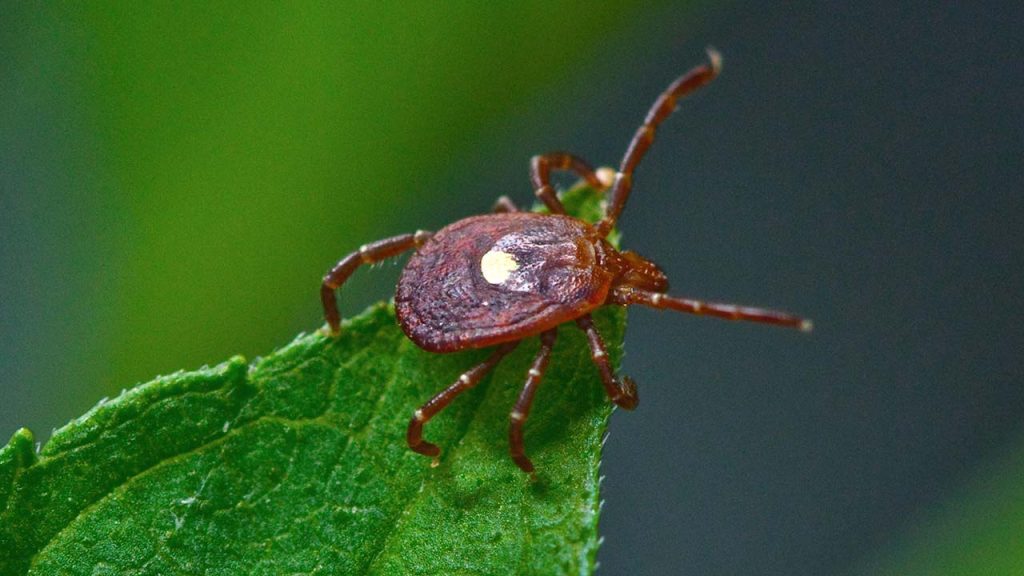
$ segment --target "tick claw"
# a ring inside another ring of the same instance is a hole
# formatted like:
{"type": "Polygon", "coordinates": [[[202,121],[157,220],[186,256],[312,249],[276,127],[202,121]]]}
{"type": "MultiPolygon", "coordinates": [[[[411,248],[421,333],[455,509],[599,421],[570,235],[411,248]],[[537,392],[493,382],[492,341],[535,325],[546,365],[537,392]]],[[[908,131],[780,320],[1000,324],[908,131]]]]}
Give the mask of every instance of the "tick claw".
{"type": "Polygon", "coordinates": [[[529,458],[524,455],[513,455],[512,458],[517,466],[524,472],[531,475],[534,474],[534,466],[529,458]]]}
{"type": "Polygon", "coordinates": [[[437,445],[424,441],[414,445],[410,443],[410,448],[414,451],[420,454],[437,459],[439,457],[441,450],[437,445]]]}
{"type": "Polygon", "coordinates": [[[614,403],[625,410],[633,410],[638,404],[638,400],[637,387],[635,381],[631,378],[627,376],[622,379],[620,387],[621,393],[614,401],[614,403]]]}

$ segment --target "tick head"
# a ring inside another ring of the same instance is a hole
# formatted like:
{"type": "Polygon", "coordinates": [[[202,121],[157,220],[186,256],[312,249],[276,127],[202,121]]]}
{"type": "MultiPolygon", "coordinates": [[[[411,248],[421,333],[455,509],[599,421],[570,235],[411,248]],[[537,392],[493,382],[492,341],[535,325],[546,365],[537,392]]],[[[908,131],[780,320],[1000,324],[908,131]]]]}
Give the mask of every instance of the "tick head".
{"type": "Polygon", "coordinates": [[[623,251],[617,253],[620,270],[614,282],[614,287],[624,287],[659,293],[663,293],[669,289],[669,280],[657,264],[631,251],[623,251]]]}

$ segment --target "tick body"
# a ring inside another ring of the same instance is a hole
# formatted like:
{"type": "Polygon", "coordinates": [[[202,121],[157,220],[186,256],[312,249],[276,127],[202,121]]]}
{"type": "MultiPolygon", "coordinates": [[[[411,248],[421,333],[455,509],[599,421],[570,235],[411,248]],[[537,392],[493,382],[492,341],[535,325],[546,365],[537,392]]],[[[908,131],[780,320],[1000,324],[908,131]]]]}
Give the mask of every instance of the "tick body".
{"type": "Polygon", "coordinates": [[[611,401],[627,410],[637,405],[636,385],[627,377],[619,379],[612,370],[601,336],[589,314],[604,305],[637,305],[810,330],[810,322],[789,313],[668,296],[668,279],[656,264],[632,252],[618,250],[606,241],[630,194],[634,170],[653,141],[657,126],[673,112],[679,99],[711,81],[720,71],[720,56],[709,49],[710,64],[698,66],[671,84],[657,99],[631,141],[617,172],[599,175],[584,160],[562,151],[532,158],[530,174],[535,193],[552,214],[520,212],[507,197],[499,198],[493,214],[468,217],[433,233],[421,231],[371,243],[346,256],[324,277],[321,294],[326,320],[334,335],[341,326],[334,293],[361,264],[373,263],[415,249],[400,278],[395,297],[396,316],[404,333],[420,348],[438,353],[493,346],[491,356],[466,372],[413,413],[406,435],[411,450],[437,458],[441,448],[423,439],[423,426],[462,392],[474,386],[523,340],[538,336],[541,345],[527,374],[519,397],[509,414],[510,456],[523,471],[533,473],[534,467],[524,451],[523,428],[555,343],[558,325],[572,321],[585,332],[599,377],[611,401]],[[550,183],[551,170],[571,171],[595,188],[608,191],[608,203],[604,217],[594,224],[568,216],[550,183]]]}
{"type": "Polygon", "coordinates": [[[604,304],[614,277],[609,267],[615,250],[595,234],[591,225],[571,217],[517,212],[473,217],[461,220],[441,230],[413,255],[402,273],[395,296],[396,315],[403,331],[420,347],[433,352],[445,352],[496,345],[539,333],[576,318],[604,304]]]}

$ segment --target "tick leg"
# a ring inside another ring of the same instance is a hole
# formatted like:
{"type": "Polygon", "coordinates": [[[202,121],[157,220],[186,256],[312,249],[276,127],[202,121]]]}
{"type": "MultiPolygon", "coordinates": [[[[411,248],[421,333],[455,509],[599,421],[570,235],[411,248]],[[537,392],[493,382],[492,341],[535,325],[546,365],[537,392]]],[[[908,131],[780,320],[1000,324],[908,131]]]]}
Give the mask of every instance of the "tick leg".
{"type": "Polygon", "coordinates": [[[496,201],[492,209],[492,213],[502,213],[519,212],[518,208],[508,196],[502,195],[496,201]]]}
{"type": "Polygon", "coordinates": [[[623,377],[621,383],[617,380],[611,367],[603,340],[592,320],[591,315],[588,314],[576,320],[577,326],[586,333],[591,350],[592,360],[598,369],[607,394],[613,403],[626,410],[632,410],[637,406],[638,400],[635,381],[628,377],[623,377]]]}
{"type": "Polygon", "coordinates": [[[440,448],[436,445],[425,441],[422,437],[423,426],[435,415],[443,409],[460,393],[473,387],[502,360],[504,356],[511,352],[519,343],[519,341],[502,344],[484,361],[464,373],[450,386],[433,397],[416,411],[410,421],[407,431],[407,441],[409,446],[413,451],[425,455],[435,457],[440,454],[440,448]]]}
{"type": "Polygon", "coordinates": [[[607,235],[613,228],[630,194],[633,174],[637,166],[653,142],[657,127],[675,111],[678,100],[711,82],[721,70],[721,55],[716,51],[708,48],[709,64],[697,66],[673,82],[657,99],[648,112],[643,123],[638,129],[631,141],[623,158],[611,188],[609,204],[604,218],[598,225],[598,232],[602,237],[607,235]]]}
{"type": "Polygon", "coordinates": [[[557,214],[565,214],[565,210],[554,189],[550,184],[550,174],[552,170],[572,171],[582,178],[592,187],[598,190],[604,190],[606,186],[587,162],[580,158],[571,154],[563,152],[554,152],[544,155],[534,156],[531,160],[531,182],[534,187],[536,196],[541,199],[551,212],[557,214]]]}
{"type": "Polygon", "coordinates": [[[509,415],[510,423],[509,435],[510,455],[517,465],[525,472],[531,473],[535,470],[531,461],[525,454],[523,439],[523,426],[529,414],[535,393],[546,370],[557,335],[557,328],[541,333],[541,346],[529,370],[526,382],[513,409],[509,415]]]}
{"type": "Polygon", "coordinates": [[[351,253],[337,263],[323,278],[321,289],[321,296],[325,318],[333,335],[338,335],[340,328],[340,317],[335,296],[335,292],[351,275],[361,264],[371,264],[387,258],[392,257],[412,248],[421,246],[432,236],[432,232],[418,231],[414,234],[405,234],[377,241],[363,246],[358,250],[351,253]]]}
{"type": "Polygon", "coordinates": [[[731,320],[741,320],[796,328],[807,333],[812,330],[813,324],[810,320],[784,312],[773,310],[674,297],[665,294],[634,289],[615,289],[609,297],[609,303],[624,305],[637,304],[659,309],[667,309],[699,315],[706,315],[731,320]]]}

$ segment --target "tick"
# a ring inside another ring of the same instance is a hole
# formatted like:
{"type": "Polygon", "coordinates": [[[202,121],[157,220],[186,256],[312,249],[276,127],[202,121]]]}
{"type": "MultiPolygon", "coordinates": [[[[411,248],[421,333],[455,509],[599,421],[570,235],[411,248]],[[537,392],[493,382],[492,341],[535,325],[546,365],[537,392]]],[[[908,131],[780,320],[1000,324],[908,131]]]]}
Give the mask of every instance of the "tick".
{"type": "Polygon", "coordinates": [[[603,340],[590,314],[605,305],[639,305],[735,320],[744,320],[810,330],[810,321],[778,311],[668,296],[668,278],[657,265],[632,251],[615,249],[607,240],[630,195],[634,171],[653,141],[658,125],[674,112],[678,100],[714,80],[721,68],[720,54],[709,49],[709,61],[678,78],[657,98],[628,146],[617,172],[607,169],[596,171],[581,158],[563,151],[532,157],[529,175],[536,194],[551,214],[521,212],[505,195],[498,199],[492,214],[473,216],[457,221],[434,233],[419,231],[373,242],[346,256],[324,277],[320,294],[331,334],[338,334],[341,324],[334,293],[360,265],[374,263],[410,250],[415,251],[402,272],[395,295],[395,310],[401,329],[418,347],[437,354],[494,346],[489,357],[466,372],[414,412],[407,430],[407,443],[413,451],[436,458],[441,448],[423,439],[423,426],[461,393],[473,387],[524,339],[536,336],[541,342],[520,394],[509,415],[510,456],[523,472],[532,473],[535,467],[525,453],[522,430],[556,341],[558,325],[571,321],[586,334],[592,359],[611,402],[629,411],[639,402],[634,381],[628,377],[618,378],[611,367],[603,340]],[[594,225],[568,215],[549,180],[554,170],[573,172],[596,189],[608,192],[604,217],[594,225]]]}

